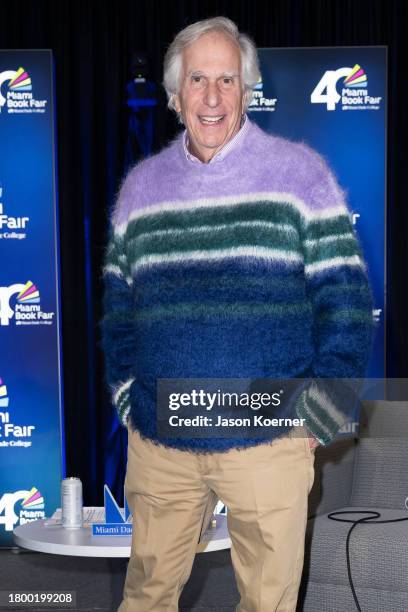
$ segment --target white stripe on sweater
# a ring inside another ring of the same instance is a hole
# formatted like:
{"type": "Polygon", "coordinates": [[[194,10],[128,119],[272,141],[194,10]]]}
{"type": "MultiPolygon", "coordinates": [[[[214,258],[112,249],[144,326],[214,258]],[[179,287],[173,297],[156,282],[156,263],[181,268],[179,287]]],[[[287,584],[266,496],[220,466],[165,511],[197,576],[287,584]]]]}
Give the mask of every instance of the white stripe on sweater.
{"type": "Polygon", "coordinates": [[[113,394],[112,397],[114,404],[117,405],[119,399],[123,392],[127,391],[136,378],[133,377],[129,378],[126,382],[122,382],[117,385],[113,390],[113,394]]]}
{"type": "Polygon", "coordinates": [[[344,423],[346,419],[345,415],[338,410],[329,397],[323,390],[319,389],[318,384],[312,384],[308,391],[308,395],[321,406],[322,410],[328,413],[333,420],[341,427],[344,423]]]}
{"type": "Polygon", "coordinates": [[[122,278],[124,278],[121,270],[120,267],[114,264],[107,264],[103,269],[103,275],[108,274],[110,273],[122,278]]]}
{"type": "Polygon", "coordinates": [[[314,263],[305,265],[305,272],[306,276],[310,276],[319,272],[336,268],[343,266],[358,267],[365,271],[366,269],[365,263],[362,260],[358,255],[354,255],[349,257],[337,257],[325,259],[314,263]]]}
{"type": "Polygon", "coordinates": [[[307,248],[311,248],[318,245],[323,244],[334,242],[341,240],[348,240],[350,239],[354,240],[355,238],[354,234],[350,233],[346,233],[342,234],[333,234],[320,238],[304,240],[304,244],[307,248]]]}
{"type": "Polygon", "coordinates": [[[205,251],[200,250],[147,255],[140,258],[132,265],[132,273],[140,268],[159,264],[174,263],[184,263],[188,261],[208,261],[216,259],[246,257],[255,257],[274,261],[278,260],[284,263],[303,263],[303,258],[296,252],[280,251],[280,250],[251,246],[247,247],[239,247],[227,249],[217,249],[205,251]]]}
{"type": "MultiPolygon", "coordinates": [[[[302,393],[302,402],[304,410],[305,413],[315,422],[317,426],[329,436],[329,438],[332,438],[333,434],[328,427],[325,426],[316,415],[309,407],[306,402],[305,397],[302,393]]],[[[319,442],[323,443],[321,439],[312,432],[319,441],[319,442]]],[[[304,417],[302,413],[297,416],[304,417]]]]}
{"type": "Polygon", "coordinates": [[[116,276],[118,278],[125,281],[130,286],[134,285],[133,284],[133,280],[130,276],[124,277],[124,276],[119,266],[113,264],[109,264],[103,267],[103,275],[112,274],[116,276]]]}
{"type": "Polygon", "coordinates": [[[120,420],[125,427],[127,426],[127,419],[130,412],[130,405],[121,413],[123,414],[119,414],[119,416],[120,420]]]}

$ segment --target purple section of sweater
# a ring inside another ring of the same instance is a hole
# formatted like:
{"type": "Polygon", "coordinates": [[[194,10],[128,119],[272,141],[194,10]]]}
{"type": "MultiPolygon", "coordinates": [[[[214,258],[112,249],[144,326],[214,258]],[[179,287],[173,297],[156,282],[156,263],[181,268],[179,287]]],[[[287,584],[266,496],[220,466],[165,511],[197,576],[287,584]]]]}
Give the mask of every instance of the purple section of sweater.
{"type": "Polygon", "coordinates": [[[137,164],[128,174],[123,183],[113,217],[113,225],[121,225],[126,222],[130,213],[135,209],[145,208],[155,203],[177,201],[192,201],[204,198],[214,198],[263,192],[277,192],[289,194],[301,200],[308,209],[316,211],[344,204],[344,196],[323,158],[312,149],[303,143],[296,143],[284,138],[268,134],[250,121],[249,129],[238,145],[232,149],[221,162],[216,164],[194,163],[186,158],[181,134],[168,146],[159,153],[137,164]]]}

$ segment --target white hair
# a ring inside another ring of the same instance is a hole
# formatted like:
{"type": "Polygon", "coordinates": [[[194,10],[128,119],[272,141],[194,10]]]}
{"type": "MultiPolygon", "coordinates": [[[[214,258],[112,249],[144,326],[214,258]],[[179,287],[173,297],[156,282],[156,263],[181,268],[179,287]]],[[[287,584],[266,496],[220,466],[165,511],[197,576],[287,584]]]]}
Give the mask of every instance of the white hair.
{"type": "Polygon", "coordinates": [[[203,35],[213,31],[222,33],[231,38],[236,42],[239,48],[241,57],[241,77],[244,89],[244,110],[246,111],[252,99],[253,89],[260,78],[259,61],[255,44],[248,35],[240,33],[235,23],[226,17],[216,17],[196,22],[186,27],[177,34],[167,50],[164,60],[164,68],[163,83],[168,99],[168,107],[175,111],[174,95],[178,95],[180,88],[182,68],[182,53],[185,48],[203,35]]]}

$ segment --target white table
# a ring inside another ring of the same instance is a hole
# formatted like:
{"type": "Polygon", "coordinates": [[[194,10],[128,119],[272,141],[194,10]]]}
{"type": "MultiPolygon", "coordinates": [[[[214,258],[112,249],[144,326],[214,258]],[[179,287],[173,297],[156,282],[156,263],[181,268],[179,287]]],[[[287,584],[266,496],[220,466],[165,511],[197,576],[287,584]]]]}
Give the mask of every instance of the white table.
{"type": "MultiPolygon", "coordinates": [[[[129,557],[131,548],[131,536],[92,536],[91,527],[87,526],[79,529],[69,530],[58,524],[45,525],[50,519],[41,519],[18,526],[13,533],[15,543],[21,547],[40,552],[64,555],[90,557],[129,557]]],[[[230,548],[231,542],[227,527],[227,516],[216,514],[216,527],[207,529],[204,533],[197,547],[197,552],[210,552],[230,548]]]]}

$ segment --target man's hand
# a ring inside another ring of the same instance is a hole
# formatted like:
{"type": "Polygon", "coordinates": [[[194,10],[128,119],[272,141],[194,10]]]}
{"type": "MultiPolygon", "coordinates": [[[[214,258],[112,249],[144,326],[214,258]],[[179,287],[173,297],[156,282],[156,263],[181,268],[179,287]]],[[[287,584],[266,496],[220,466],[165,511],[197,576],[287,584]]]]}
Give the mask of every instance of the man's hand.
{"type": "Polygon", "coordinates": [[[310,434],[308,438],[309,444],[310,449],[313,449],[319,446],[320,444],[318,440],[313,436],[310,434]]]}

